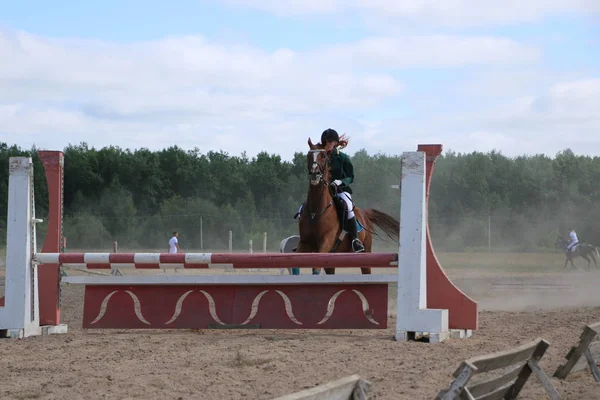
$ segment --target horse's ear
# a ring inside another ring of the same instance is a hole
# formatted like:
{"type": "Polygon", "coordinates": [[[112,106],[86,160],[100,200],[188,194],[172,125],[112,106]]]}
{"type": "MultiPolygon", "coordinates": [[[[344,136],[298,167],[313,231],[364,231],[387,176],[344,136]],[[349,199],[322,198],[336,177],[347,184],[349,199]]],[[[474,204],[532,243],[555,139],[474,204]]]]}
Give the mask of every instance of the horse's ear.
{"type": "Polygon", "coordinates": [[[308,139],[308,144],[311,150],[314,150],[316,147],[313,143],[310,137],[308,139]]]}

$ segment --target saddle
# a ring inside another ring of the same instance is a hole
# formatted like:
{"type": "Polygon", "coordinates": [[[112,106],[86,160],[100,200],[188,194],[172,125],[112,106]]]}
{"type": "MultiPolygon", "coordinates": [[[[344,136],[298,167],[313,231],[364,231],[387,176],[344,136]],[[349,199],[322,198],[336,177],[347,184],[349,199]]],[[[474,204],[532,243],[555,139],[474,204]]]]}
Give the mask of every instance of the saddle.
{"type": "MultiPolygon", "coordinates": [[[[335,208],[338,217],[338,221],[343,231],[347,231],[346,226],[347,221],[346,216],[346,205],[344,201],[337,196],[333,196],[333,204],[335,208]]],[[[295,214],[293,218],[297,219],[304,211],[306,204],[304,201],[301,206],[299,211],[295,214]]],[[[357,216],[356,220],[357,228],[357,232],[361,232],[364,228],[364,226],[361,222],[357,216]]]]}

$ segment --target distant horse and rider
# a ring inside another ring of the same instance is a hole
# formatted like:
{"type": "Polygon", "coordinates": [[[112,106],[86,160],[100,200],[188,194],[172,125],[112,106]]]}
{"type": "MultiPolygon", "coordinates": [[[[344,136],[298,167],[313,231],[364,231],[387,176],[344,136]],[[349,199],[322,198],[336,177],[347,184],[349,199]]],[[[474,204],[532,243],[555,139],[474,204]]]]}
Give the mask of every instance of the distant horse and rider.
{"type": "MultiPolygon", "coordinates": [[[[294,251],[298,253],[371,252],[373,238],[376,234],[371,229],[376,226],[386,233],[389,238],[398,241],[400,224],[397,219],[376,209],[362,209],[355,206],[352,197],[353,192],[350,186],[354,180],[354,168],[349,156],[341,151],[348,143],[348,139],[343,135],[339,135],[334,129],[327,129],[321,134],[321,143],[315,144],[308,138],[309,150],[307,154],[307,172],[309,180],[308,191],[305,202],[301,205],[295,218],[299,217],[299,240],[294,251]]],[[[361,268],[362,274],[371,274],[371,267],[361,268]]],[[[326,274],[335,274],[335,268],[324,268],[326,274]]],[[[322,268],[315,267],[312,274],[319,274],[322,268]]]]}
{"type": "Polygon", "coordinates": [[[569,261],[574,268],[576,268],[572,258],[579,256],[585,259],[588,263],[588,270],[592,260],[598,269],[598,261],[600,261],[600,253],[597,247],[588,243],[583,242],[579,242],[577,235],[574,229],[569,229],[569,240],[559,237],[555,243],[556,247],[563,249],[566,254],[565,267],[564,265],[565,270],[569,261]]]}

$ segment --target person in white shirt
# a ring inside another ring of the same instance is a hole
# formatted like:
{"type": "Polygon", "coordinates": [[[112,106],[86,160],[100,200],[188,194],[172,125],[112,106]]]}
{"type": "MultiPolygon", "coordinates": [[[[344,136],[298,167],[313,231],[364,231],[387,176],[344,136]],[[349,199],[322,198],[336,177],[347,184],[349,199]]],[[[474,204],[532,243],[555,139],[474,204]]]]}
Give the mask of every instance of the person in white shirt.
{"type": "Polygon", "coordinates": [[[169,241],[169,253],[175,253],[182,252],[179,246],[178,241],[178,232],[174,231],[173,234],[172,238],[169,241]]]}
{"type": "Polygon", "coordinates": [[[578,240],[577,235],[574,229],[570,229],[569,234],[570,241],[566,249],[566,252],[575,251],[576,248],[578,244],[578,240]]]}

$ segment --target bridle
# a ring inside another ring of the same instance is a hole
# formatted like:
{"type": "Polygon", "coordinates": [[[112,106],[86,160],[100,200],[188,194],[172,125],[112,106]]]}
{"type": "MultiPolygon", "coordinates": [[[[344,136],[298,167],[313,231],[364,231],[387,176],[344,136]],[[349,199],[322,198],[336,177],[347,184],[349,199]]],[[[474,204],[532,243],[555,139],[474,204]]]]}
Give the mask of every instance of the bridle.
{"type": "Polygon", "coordinates": [[[326,149],[312,149],[307,153],[313,156],[313,160],[311,165],[308,169],[308,173],[310,178],[310,185],[326,184],[325,180],[324,182],[325,169],[328,165],[328,159],[326,158],[327,161],[324,166],[320,165],[317,160],[318,154],[322,152],[326,152],[326,149]]]}
{"type": "MultiPolygon", "coordinates": [[[[329,184],[324,179],[326,171],[329,165],[329,159],[330,158],[326,157],[326,163],[322,166],[318,163],[317,158],[319,153],[323,152],[327,153],[327,150],[323,149],[311,149],[307,154],[312,154],[313,158],[312,163],[308,169],[308,173],[310,178],[310,185],[315,186],[321,184],[323,185],[323,189],[321,195],[323,196],[325,189],[329,189],[329,184]]],[[[318,212],[310,212],[311,220],[315,222],[314,220],[320,216],[333,204],[333,200],[330,200],[328,204],[322,209],[318,212]]],[[[308,209],[308,202],[307,207],[308,209]]]]}

